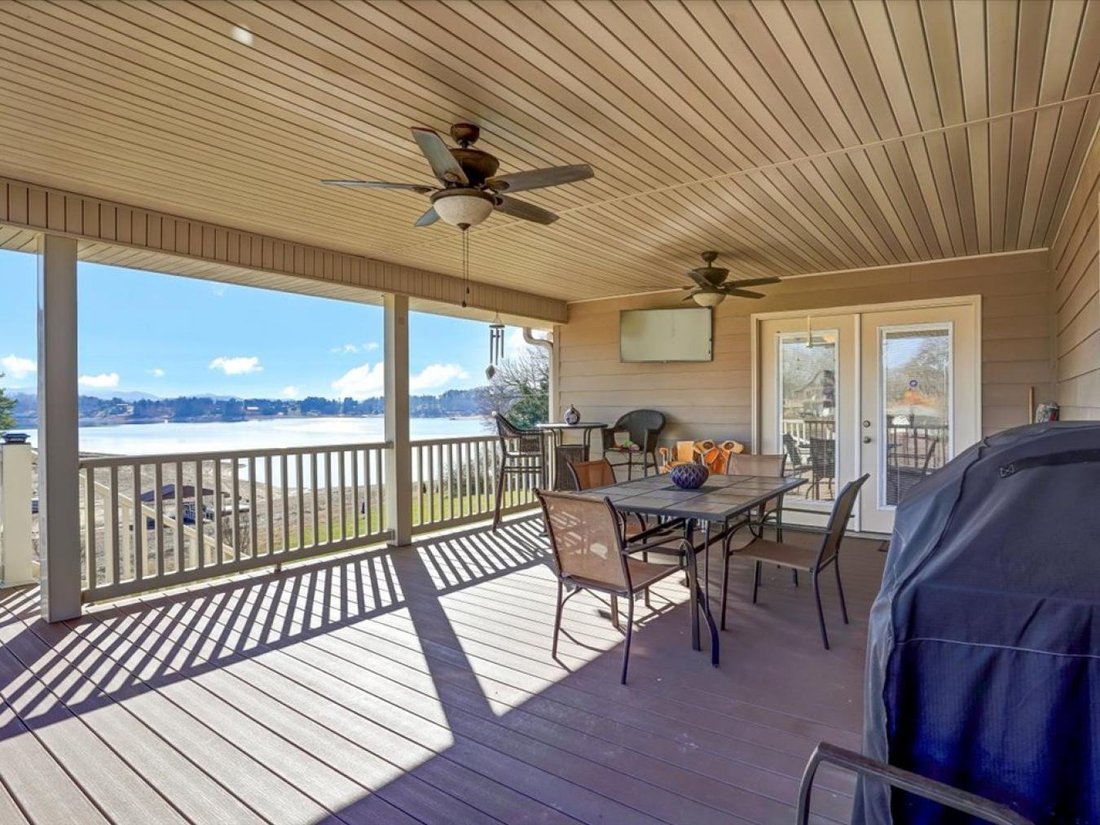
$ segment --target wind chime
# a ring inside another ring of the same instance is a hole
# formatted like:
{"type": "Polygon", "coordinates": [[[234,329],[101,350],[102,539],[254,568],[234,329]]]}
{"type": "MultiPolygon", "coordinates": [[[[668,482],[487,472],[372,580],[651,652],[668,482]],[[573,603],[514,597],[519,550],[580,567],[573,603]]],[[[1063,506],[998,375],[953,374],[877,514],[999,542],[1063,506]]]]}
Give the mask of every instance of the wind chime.
{"type": "Polygon", "coordinates": [[[491,381],[496,374],[497,366],[504,357],[504,332],[505,328],[498,311],[489,327],[490,334],[489,345],[489,364],[486,368],[485,372],[487,379],[491,381]]]}

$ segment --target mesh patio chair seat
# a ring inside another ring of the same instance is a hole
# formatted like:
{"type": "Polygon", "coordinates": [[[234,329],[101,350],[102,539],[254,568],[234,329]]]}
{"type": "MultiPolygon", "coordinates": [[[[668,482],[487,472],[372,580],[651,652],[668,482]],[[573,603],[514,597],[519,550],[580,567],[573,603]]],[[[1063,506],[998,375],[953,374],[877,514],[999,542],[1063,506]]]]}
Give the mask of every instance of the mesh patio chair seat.
{"type": "MultiPolygon", "coordinates": [[[[744,522],[734,526],[728,531],[723,547],[724,553],[737,552],[731,548],[731,540],[734,532],[742,526],[748,526],[755,537],[762,538],[765,527],[769,525],[774,527],[777,541],[783,541],[782,513],[783,495],[764,502],[755,512],[747,515],[744,522]]],[[[785,473],[787,454],[745,454],[731,455],[726,470],[727,474],[772,477],[782,477],[785,473]]],[[[793,582],[797,587],[799,583],[797,568],[792,573],[793,582]]]]}
{"type": "Polygon", "coordinates": [[[602,431],[604,456],[618,456],[626,459],[615,462],[628,468],[628,480],[632,477],[633,467],[640,462],[644,475],[648,475],[650,465],[656,472],[659,468],[657,452],[659,438],[666,422],[665,416],[660,412],[642,409],[629,412],[619,418],[613,426],[602,431]],[[637,449],[617,445],[615,439],[616,433],[626,434],[637,449]]]}
{"type": "MultiPolygon", "coordinates": [[[[762,563],[769,563],[808,573],[812,580],[823,646],[828,650],[829,645],[820,593],[820,574],[830,566],[834,569],[844,624],[849,624],[839,569],[839,553],[851,513],[861,488],[870,475],[865,475],[847,484],[837,497],[820,545],[817,550],[758,538],[735,553],[740,556],[754,561],[752,602],[756,604],[760,582],[762,563]]],[[[723,629],[725,624],[729,579],[729,561],[732,553],[726,553],[724,560],[723,587],[721,609],[723,629]]]]}
{"type": "Polygon", "coordinates": [[[533,485],[537,490],[545,486],[547,465],[546,458],[546,436],[542,430],[526,430],[516,426],[500,413],[493,413],[497,429],[501,452],[501,465],[498,471],[492,528],[495,532],[499,525],[503,503],[506,476],[520,476],[535,480],[533,485]]]}
{"type": "MultiPolygon", "coordinates": [[[[599,500],[566,493],[537,492],[542,506],[558,579],[557,599],[551,655],[556,659],[564,604],[582,589],[611,596],[612,622],[618,627],[617,597],[627,599],[627,610],[621,682],[626,683],[634,620],[634,604],[637,597],[658,581],[683,569],[681,563],[655,564],[632,556],[623,538],[620,515],[608,499],[599,500]]],[[[682,559],[687,551],[682,547],[683,541],[673,543],[667,537],[630,548],[648,553],[661,553],[682,559]]]]}

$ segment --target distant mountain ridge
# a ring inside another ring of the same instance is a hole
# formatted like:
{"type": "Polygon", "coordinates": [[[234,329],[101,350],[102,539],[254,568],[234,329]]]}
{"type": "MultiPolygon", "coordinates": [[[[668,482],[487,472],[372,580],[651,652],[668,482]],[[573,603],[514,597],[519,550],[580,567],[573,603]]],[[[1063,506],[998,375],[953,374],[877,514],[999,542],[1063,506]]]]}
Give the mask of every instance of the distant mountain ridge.
{"type": "MultiPolygon", "coordinates": [[[[382,415],[384,411],[384,399],[380,397],[361,400],[309,397],[299,400],[202,396],[184,396],[173,398],[160,398],[144,393],[119,393],[107,398],[96,395],[80,395],[78,401],[79,419],[82,426],[109,425],[132,423],[237,421],[279,417],[357,417],[382,415]]],[[[461,390],[450,390],[438,396],[423,395],[410,397],[410,416],[420,418],[469,416],[483,414],[485,410],[485,387],[461,390]]],[[[17,427],[36,427],[38,408],[36,395],[14,391],[10,395],[16,402],[13,412],[17,427]]]]}

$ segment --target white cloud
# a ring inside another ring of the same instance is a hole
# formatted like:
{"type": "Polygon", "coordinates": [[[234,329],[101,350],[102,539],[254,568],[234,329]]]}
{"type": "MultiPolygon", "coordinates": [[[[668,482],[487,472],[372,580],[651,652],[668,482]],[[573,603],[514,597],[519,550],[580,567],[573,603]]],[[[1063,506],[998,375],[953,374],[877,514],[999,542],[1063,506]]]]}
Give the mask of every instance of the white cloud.
{"type": "Polygon", "coordinates": [[[239,375],[260,372],[263,368],[258,357],[252,356],[241,356],[231,357],[221,356],[212,360],[209,364],[209,369],[220,369],[227,375],[239,375]]]}
{"type": "Polygon", "coordinates": [[[15,379],[22,379],[32,373],[36,372],[36,363],[34,360],[20,357],[14,354],[10,354],[0,358],[0,372],[4,373],[8,376],[15,379]]]}
{"type": "Polygon", "coordinates": [[[300,393],[298,387],[293,385],[288,385],[281,390],[281,394],[283,397],[292,399],[298,397],[300,393]]]}
{"type": "Polygon", "coordinates": [[[119,384],[120,378],[119,373],[103,373],[95,375],[81,375],[78,380],[78,384],[83,387],[95,389],[110,389],[117,388],[119,384]]]}
{"type": "MultiPolygon", "coordinates": [[[[517,355],[526,350],[531,350],[536,348],[524,341],[522,328],[518,327],[513,327],[507,336],[505,342],[505,357],[511,357],[517,355]]],[[[544,335],[536,331],[533,335],[538,338],[544,337],[544,335]]]]}
{"type": "Polygon", "coordinates": [[[360,399],[380,395],[384,387],[384,365],[381,361],[373,365],[368,363],[348,370],[344,375],[332,382],[332,388],[338,392],[341,397],[349,397],[360,399]]]}
{"type": "MultiPolygon", "coordinates": [[[[338,392],[341,397],[349,397],[360,399],[381,395],[384,389],[384,362],[379,362],[372,365],[367,363],[349,370],[338,379],[332,382],[332,388],[338,392]]],[[[468,378],[466,371],[457,364],[437,364],[428,365],[420,372],[410,376],[409,384],[410,392],[419,393],[435,389],[442,389],[451,382],[468,378]]]]}
{"type": "Polygon", "coordinates": [[[167,374],[164,370],[160,368],[155,368],[148,370],[149,374],[155,378],[162,378],[167,374]]]}
{"type": "Polygon", "coordinates": [[[335,354],[355,354],[359,352],[359,347],[355,344],[350,343],[334,347],[330,351],[335,354]]]}
{"type": "Polygon", "coordinates": [[[410,376],[410,392],[422,392],[426,390],[441,388],[454,381],[468,378],[468,375],[462,367],[456,364],[431,364],[424,368],[419,374],[410,376]]]}
{"type": "Polygon", "coordinates": [[[366,352],[377,351],[380,347],[380,343],[371,341],[373,342],[368,342],[363,345],[363,350],[366,352]]]}

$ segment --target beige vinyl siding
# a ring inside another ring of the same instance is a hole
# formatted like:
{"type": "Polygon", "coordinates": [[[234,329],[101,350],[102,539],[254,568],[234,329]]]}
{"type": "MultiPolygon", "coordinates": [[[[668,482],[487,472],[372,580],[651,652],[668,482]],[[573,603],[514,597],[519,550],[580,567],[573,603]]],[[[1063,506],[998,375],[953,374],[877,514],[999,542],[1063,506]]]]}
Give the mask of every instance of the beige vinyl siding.
{"type": "Polygon", "coordinates": [[[1100,139],[1095,136],[1051,253],[1054,285],[1055,321],[1055,348],[1057,368],[1057,391],[1063,418],[1100,420],[1100,289],[1100,139]]]}
{"type": "Polygon", "coordinates": [[[585,419],[611,421],[630,408],[651,407],[669,416],[665,438],[731,437],[751,443],[751,314],[976,295],[982,295],[982,420],[984,434],[1027,422],[1028,388],[1035,386],[1039,399],[1052,396],[1050,276],[1046,249],[1023,253],[867,270],[796,279],[762,289],[768,296],[760,300],[727,300],[715,312],[713,361],[704,363],[632,364],[619,362],[619,312],[624,309],[681,305],[682,293],[664,293],[570,304],[570,323],[557,328],[558,351],[557,414],[570,403],[577,405],[585,419]]]}

